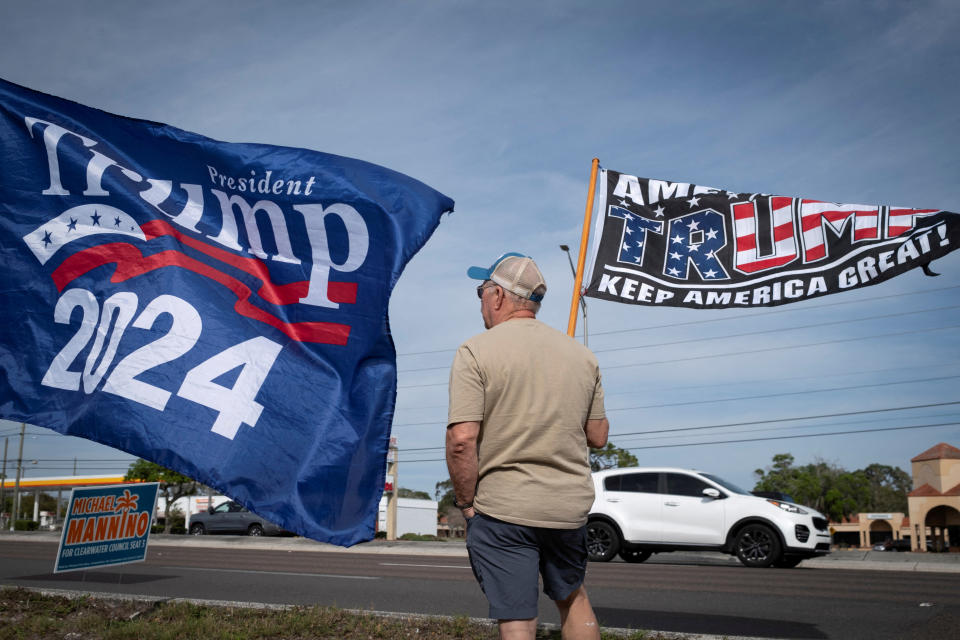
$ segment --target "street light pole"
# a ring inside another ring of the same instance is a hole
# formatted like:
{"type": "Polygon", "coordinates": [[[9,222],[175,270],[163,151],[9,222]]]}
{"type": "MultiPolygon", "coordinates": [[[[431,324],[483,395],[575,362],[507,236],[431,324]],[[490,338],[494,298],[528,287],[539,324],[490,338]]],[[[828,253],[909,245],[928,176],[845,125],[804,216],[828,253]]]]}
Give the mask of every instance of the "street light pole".
{"type": "Polygon", "coordinates": [[[0,475],[0,523],[3,523],[3,514],[5,511],[5,489],[7,465],[7,458],[9,438],[4,438],[4,452],[2,472],[0,475]]]}
{"type": "Polygon", "coordinates": [[[22,460],[23,446],[25,431],[25,423],[21,423],[21,429],[19,451],[18,456],[13,509],[10,522],[10,531],[15,531],[15,523],[19,515],[20,503],[20,483],[22,471],[22,460]]]}
{"type": "MultiPolygon", "coordinates": [[[[584,345],[588,346],[587,315],[586,303],[582,295],[579,298],[583,318],[584,338],[584,345]]],[[[566,253],[575,282],[576,282],[576,270],[574,266],[568,245],[563,244],[559,247],[566,253]]]]}

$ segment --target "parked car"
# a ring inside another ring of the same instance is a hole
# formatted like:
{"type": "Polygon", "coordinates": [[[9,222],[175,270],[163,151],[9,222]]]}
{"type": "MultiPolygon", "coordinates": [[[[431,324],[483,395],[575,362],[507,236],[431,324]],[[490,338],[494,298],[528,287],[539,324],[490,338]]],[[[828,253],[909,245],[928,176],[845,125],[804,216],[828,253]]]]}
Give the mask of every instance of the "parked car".
{"type": "Polygon", "coordinates": [[[191,515],[189,531],[191,535],[217,534],[221,533],[244,534],[252,536],[275,535],[286,533],[281,528],[257,515],[235,502],[229,501],[214,507],[210,507],[206,513],[202,512],[191,515]]]}
{"type": "Polygon", "coordinates": [[[593,473],[596,496],[588,518],[587,532],[589,557],[595,561],[608,561],[618,554],[626,562],[643,562],[655,553],[683,550],[719,551],[734,555],[747,567],[794,567],[804,559],[829,554],[830,542],[827,519],[812,509],[781,500],[755,496],[716,476],[707,473],[677,468],[620,468],[593,473]]]}
{"type": "Polygon", "coordinates": [[[889,538],[884,541],[873,545],[872,549],[875,551],[892,551],[905,552],[911,550],[910,542],[902,539],[894,540],[889,538]]]}

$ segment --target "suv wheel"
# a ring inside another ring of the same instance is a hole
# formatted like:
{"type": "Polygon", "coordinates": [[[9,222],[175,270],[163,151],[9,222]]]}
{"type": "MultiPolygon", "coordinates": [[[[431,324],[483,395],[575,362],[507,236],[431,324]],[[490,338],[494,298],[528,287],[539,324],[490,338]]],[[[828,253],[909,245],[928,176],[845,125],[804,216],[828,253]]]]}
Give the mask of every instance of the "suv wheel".
{"type": "Polygon", "coordinates": [[[653,552],[641,550],[628,550],[624,549],[619,552],[619,557],[624,561],[630,563],[642,563],[651,557],[652,553],[653,552]]]}
{"type": "Polygon", "coordinates": [[[248,529],[247,534],[250,536],[263,536],[263,527],[259,524],[251,524],[248,529]]]}
{"type": "Polygon", "coordinates": [[[737,535],[735,546],[736,555],[745,566],[754,568],[767,567],[780,559],[781,553],[780,544],[776,535],[769,527],[759,524],[751,524],[743,528],[737,535]]]}
{"type": "Polygon", "coordinates": [[[205,528],[203,524],[198,523],[191,525],[190,530],[190,534],[196,536],[201,536],[205,534],[205,528]]]}
{"type": "Polygon", "coordinates": [[[587,524],[587,544],[588,556],[591,561],[601,561],[606,562],[611,560],[619,551],[620,543],[619,535],[612,525],[602,521],[594,521],[587,524]]]}

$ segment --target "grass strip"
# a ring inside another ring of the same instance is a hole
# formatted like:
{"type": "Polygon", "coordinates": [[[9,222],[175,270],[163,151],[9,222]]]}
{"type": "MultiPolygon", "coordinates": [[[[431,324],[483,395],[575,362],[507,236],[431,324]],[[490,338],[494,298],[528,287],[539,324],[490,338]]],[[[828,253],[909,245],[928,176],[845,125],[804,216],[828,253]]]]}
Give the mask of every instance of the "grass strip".
{"type": "MultiPolygon", "coordinates": [[[[45,594],[22,588],[0,590],[0,640],[128,640],[177,640],[194,638],[208,640],[324,639],[339,640],[368,640],[414,638],[421,640],[494,640],[498,637],[496,624],[459,617],[382,615],[321,606],[264,608],[201,605],[188,602],[83,596],[73,597],[45,594]]],[[[626,634],[603,631],[604,640],[672,640],[679,637],[638,631],[626,634]]],[[[538,629],[537,638],[561,640],[559,629],[544,626],[538,629]]]]}

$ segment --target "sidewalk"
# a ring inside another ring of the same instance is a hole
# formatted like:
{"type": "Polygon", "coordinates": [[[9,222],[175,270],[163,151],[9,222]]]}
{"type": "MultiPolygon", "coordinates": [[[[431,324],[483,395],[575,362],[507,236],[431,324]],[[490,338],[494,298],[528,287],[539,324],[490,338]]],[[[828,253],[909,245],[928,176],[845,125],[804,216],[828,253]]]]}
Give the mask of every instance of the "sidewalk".
{"type": "MultiPolygon", "coordinates": [[[[300,537],[254,537],[231,535],[197,536],[153,534],[149,540],[149,546],[174,546],[200,548],[232,548],[318,552],[412,555],[430,555],[452,557],[467,557],[464,541],[434,542],[396,541],[376,540],[345,548],[300,537]]],[[[811,568],[960,573],[960,553],[938,553],[886,552],[867,550],[837,550],[826,556],[803,561],[798,568],[811,568]]],[[[700,564],[741,566],[735,557],[715,552],[673,552],[656,554],[647,562],[651,564],[700,564]]],[[[60,532],[5,532],[0,532],[0,542],[60,542],[60,532]]]]}

